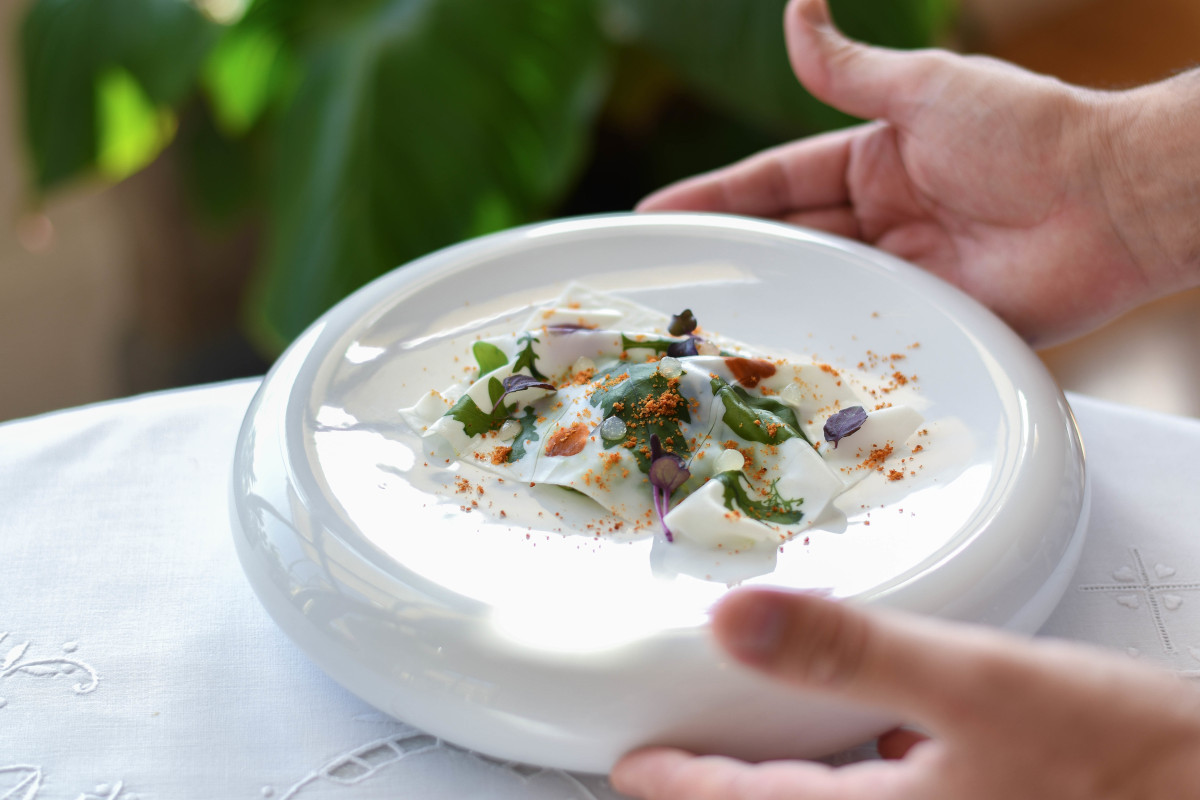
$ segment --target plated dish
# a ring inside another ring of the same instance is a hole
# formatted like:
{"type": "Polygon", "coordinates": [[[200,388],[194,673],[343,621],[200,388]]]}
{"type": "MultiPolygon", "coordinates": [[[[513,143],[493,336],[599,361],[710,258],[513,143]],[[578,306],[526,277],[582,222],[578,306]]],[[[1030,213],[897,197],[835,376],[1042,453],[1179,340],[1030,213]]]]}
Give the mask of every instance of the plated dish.
{"type": "MultiPolygon", "coordinates": [[[[916,476],[916,464],[898,453],[919,432],[922,416],[892,393],[910,381],[900,370],[875,381],[860,369],[838,368],[814,358],[772,358],[700,327],[691,308],[670,317],[620,297],[573,285],[510,332],[485,339],[468,337],[461,360],[478,364],[444,391],[431,390],[399,414],[415,433],[434,443],[426,455],[436,463],[442,443],[466,466],[443,491],[448,496],[468,486],[473,468],[501,476],[490,484],[494,492],[506,481],[564,488],[594,501],[592,530],[621,541],[656,531],[670,544],[678,538],[729,557],[757,548],[771,550],[822,520],[830,503],[873,472],[885,472],[894,481],[916,476]]],[[[908,356],[897,353],[883,359],[889,369],[908,356]]],[[[914,457],[925,445],[914,442],[905,450],[914,457]]]]}
{"type": "Polygon", "coordinates": [[[375,706],[437,736],[498,758],[582,771],[605,771],[622,752],[652,741],[754,758],[823,754],[867,738],[893,722],[876,714],[774,686],[721,657],[707,639],[707,609],[732,586],[750,584],[824,589],[851,601],[1033,631],[1047,618],[1065,588],[1082,544],[1087,504],[1082,451],[1068,406],[1039,361],[1011,331],[969,298],[911,266],[859,244],[778,224],[720,215],[631,213],[551,222],[481,238],[416,261],[362,289],[315,323],[274,366],[247,414],[234,465],[232,510],[239,555],[252,585],[277,622],[331,676],[375,706]],[[660,399],[673,380],[690,420],[632,417],[613,403],[660,399]],[[834,447],[823,437],[826,421],[859,406],[868,420],[834,447]],[[460,412],[448,434],[427,435],[465,396],[486,420],[469,436],[460,412]],[[698,335],[717,351],[667,357],[653,348],[698,335]],[[751,388],[730,359],[768,362],[777,371],[751,388]],[[677,336],[661,328],[689,308],[702,327],[677,336]],[[520,364],[524,335],[539,335],[537,373],[520,364]],[[651,479],[650,467],[674,454],[686,471],[651,479]],[[765,443],[728,434],[747,422],[769,429],[765,443]],[[554,438],[579,451],[567,457],[546,454],[554,438]],[[791,468],[798,458],[828,471],[791,468]],[[629,348],[621,333],[653,346],[629,348]]]}

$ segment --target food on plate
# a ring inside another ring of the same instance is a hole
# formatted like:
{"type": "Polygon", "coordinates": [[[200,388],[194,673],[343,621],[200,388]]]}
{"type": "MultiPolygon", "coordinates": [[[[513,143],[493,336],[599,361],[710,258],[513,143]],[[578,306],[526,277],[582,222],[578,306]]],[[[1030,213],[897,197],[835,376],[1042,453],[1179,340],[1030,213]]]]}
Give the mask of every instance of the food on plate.
{"type": "Polygon", "coordinates": [[[784,541],[815,522],[832,500],[873,471],[881,471],[893,451],[922,425],[921,415],[912,408],[861,397],[843,371],[816,360],[758,352],[702,329],[690,308],[672,317],[609,295],[572,286],[552,307],[537,311],[520,330],[473,342],[471,352],[478,365],[469,384],[429,393],[401,416],[423,436],[443,438],[461,459],[509,480],[564,487],[584,494],[633,529],[655,529],[669,542],[682,538],[708,546],[733,548],[784,541]]]}

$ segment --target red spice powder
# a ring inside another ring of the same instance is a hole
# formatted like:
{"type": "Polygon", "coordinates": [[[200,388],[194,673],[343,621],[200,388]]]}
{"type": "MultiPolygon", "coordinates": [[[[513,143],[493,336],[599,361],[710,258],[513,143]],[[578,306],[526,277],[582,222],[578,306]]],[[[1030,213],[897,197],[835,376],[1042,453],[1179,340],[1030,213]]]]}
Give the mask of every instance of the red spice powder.
{"type": "Polygon", "coordinates": [[[739,384],[747,388],[755,388],[762,379],[772,377],[777,371],[774,363],[761,359],[751,359],[736,357],[727,357],[725,360],[726,364],[739,384]]]}

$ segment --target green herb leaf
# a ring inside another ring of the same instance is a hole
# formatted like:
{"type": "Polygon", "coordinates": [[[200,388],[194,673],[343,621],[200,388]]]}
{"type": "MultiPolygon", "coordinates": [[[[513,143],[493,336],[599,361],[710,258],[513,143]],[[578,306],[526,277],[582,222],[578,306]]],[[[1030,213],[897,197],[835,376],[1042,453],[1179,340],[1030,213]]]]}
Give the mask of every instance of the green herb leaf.
{"type": "Polygon", "coordinates": [[[691,454],[680,423],[691,421],[687,400],[679,393],[677,381],[673,382],[659,374],[656,363],[619,364],[599,379],[601,388],[592,394],[590,401],[592,405],[602,407],[604,417],[617,416],[627,425],[627,434],[623,440],[613,441],[603,440],[607,450],[633,441],[632,450],[640,470],[648,474],[652,462],[650,442],[651,436],[657,435],[665,450],[686,458],[691,454]],[[627,373],[628,377],[611,387],[606,386],[610,378],[627,373]]]}
{"type": "Polygon", "coordinates": [[[533,348],[534,344],[541,341],[526,331],[517,341],[524,346],[517,356],[514,366],[513,371],[518,372],[522,369],[528,369],[531,376],[544,381],[548,378],[536,368],[535,363],[539,357],[533,348]]]}
{"type": "Polygon", "coordinates": [[[803,502],[803,498],[783,498],[777,490],[777,479],[771,483],[769,493],[763,501],[752,500],[742,482],[750,483],[742,471],[730,470],[714,475],[712,479],[721,483],[724,487],[724,505],[731,510],[739,510],[748,516],[760,521],[788,525],[798,523],[804,515],[799,507],[803,502]]]}
{"type": "Polygon", "coordinates": [[[491,431],[499,429],[510,416],[515,407],[495,402],[504,395],[503,384],[493,376],[488,382],[488,391],[494,407],[491,413],[484,413],[469,395],[464,394],[446,414],[463,424],[465,433],[472,437],[491,431]]]}
{"type": "Polygon", "coordinates": [[[772,398],[752,396],[743,387],[732,385],[719,378],[713,378],[711,382],[712,392],[725,404],[724,422],[745,440],[766,444],[776,445],[794,437],[809,441],[802,431],[791,407],[772,398]]]}
{"type": "Polygon", "coordinates": [[[648,349],[658,353],[665,353],[671,345],[687,340],[683,339],[653,339],[651,338],[639,339],[632,338],[625,334],[622,334],[622,350],[639,349],[648,349]]]}
{"type": "Polygon", "coordinates": [[[525,456],[526,452],[525,446],[528,441],[537,442],[539,438],[536,429],[537,415],[532,406],[528,406],[524,409],[525,415],[519,419],[521,430],[513,441],[508,459],[509,463],[519,460],[525,456]]]}
{"type": "Polygon", "coordinates": [[[507,357],[501,349],[490,343],[482,341],[476,341],[472,347],[472,352],[479,365],[480,375],[489,373],[507,363],[507,357]]]}

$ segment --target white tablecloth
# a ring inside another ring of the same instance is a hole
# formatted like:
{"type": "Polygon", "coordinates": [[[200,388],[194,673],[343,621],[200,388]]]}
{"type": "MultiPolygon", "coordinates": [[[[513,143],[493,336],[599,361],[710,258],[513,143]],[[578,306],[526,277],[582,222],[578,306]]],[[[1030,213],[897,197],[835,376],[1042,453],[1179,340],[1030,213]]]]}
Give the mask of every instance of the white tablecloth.
{"type": "MultiPolygon", "coordinates": [[[[237,429],[257,382],[243,381],[98,405],[0,425],[0,800],[211,798],[360,800],[364,798],[538,798],[599,800],[617,797],[601,778],[494,762],[445,744],[372,710],[320,673],[275,627],[247,586],[234,553],[227,509],[229,471],[237,429]]],[[[1079,572],[1045,632],[1116,648],[1145,661],[1194,675],[1200,664],[1200,497],[1192,456],[1200,450],[1200,421],[1135,410],[1074,396],[1093,482],[1092,524],[1079,572]]]]}

